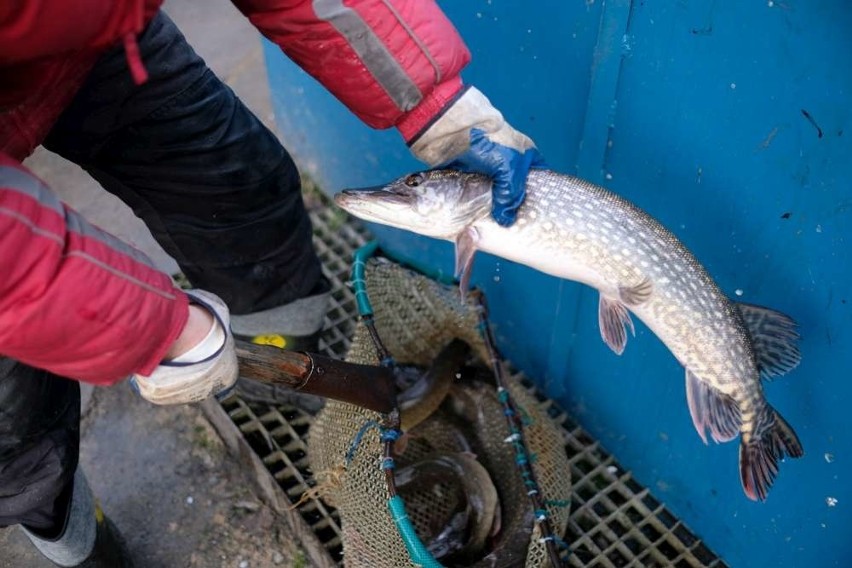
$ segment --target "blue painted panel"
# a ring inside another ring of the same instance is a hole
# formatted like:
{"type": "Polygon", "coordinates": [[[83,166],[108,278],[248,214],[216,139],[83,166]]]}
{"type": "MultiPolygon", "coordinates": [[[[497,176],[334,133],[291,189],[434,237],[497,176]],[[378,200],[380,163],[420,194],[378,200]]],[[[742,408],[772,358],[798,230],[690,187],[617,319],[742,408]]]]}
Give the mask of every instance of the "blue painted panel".
{"type": "MultiPolygon", "coordinates": [[[[852,263],[847,249],[852,241],[852,130],[851,13],[842,0],[718,2],[706,1],[651,2],[623,0],[536,3],[535,12],[501,0],[447,2],[444,7],[470,45],[475,59],[463,77],[486,92],[512,123],[532,136],[555,169],[582,175],[633,200],[680,236],[733,298],[774,307],[792,315],[801,323],[803,363],[796,371],[765,386],[768,399],[798,431],[807,456],[786,462],[766,504],[751,503],[743,495],[738,481],[736,443],[704,447],[692,427],[685,404],[682,370],[662,345],[641,323],[622,358],[616,357],[601,343],[597,328],[596,293],[493,257],[478,257],[473,278],[488,293],[501,349],[565,406],[646,485],[733,566],[846,566],[852,551],[845,532],[852,523],[852,487],[846,462],[852,454],[852,436],[844,418],[852,401],[852,285],[852,263]]],[[[277,122],[288,147],[329,190],[379,183],[418,168],[395,132],[371,132],[270,45],[266,50],[277,122]]],[[[375,226],[384,247],[450,272],[453,252],[450,245],[375,226]]]]}
{"type": "MultiPolygon", "coordinates": [[[[589,414],[594,433],[672,508],[735,565],[846,566],[852,546],[845,541],[852,510],[842,505],[852,497],[847,471],[839,464],[852,450],[852,440],[843,424],[852,389],[841,377],[852,371],[850,324],[852,292],[847,244],[852,236],[851,143],[842,130],[849,127],[852,75],[847,68],[852,42],[847,32],[852,19],[843,2],[785,3],[632,2],[615,101],[597,101],[602,108],[616,107],[606,147],[584,175],[592,177],[604,171],[604,184],[640,205],[677,233],[734,299],[771,306],[793,315],[801,323],[803,364],[790,375],[766,386],[767,397],[799,432],[807,457],[782,464],[781,473],[767,504],[754,504],[742,499],[736,468],[736,443],[704,449],[692,429],[684,402],[682,371],[644,328],[620,362],[613,364],[592,332],[579,333],[569,375],[569,406],[589,414]]],[[[592,319],[597,297],[584,291],[580,317],[592,319]]]]}

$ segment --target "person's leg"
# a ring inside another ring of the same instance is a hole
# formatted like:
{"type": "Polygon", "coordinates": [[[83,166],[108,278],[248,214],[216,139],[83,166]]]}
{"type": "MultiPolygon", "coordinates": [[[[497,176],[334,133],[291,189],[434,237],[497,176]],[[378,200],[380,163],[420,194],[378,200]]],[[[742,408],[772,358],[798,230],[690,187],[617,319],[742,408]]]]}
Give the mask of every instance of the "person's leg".
{"type": "Polygon", "coordinates": [[[123,199],[146,223],[159,243],[175,258],[192,285],[215,293],[224,299],[235,317],[235,332],[248,336],[262,332],[301,335],[317,332],[322,325],[328,287],[312,244],[311,225],[302,201],[298,171],[282,145],[197,56],[171,21],[161,12],[138,39],[141,55],[150,79],[140,87],[132,84],[123,49],[118,48],[102,57],[69,108],[63,114],[45,143],[47,148],[82,166],[109,191],[123,199]],[[304,298],[320,296],[313,304],[304,298]]]}
{"type": "MultiPolygon", "coordinates": [[[[125,201],[145,222],[164,249],[175,258],[193,286],[214,292],[226,301],[231,311],[231,328],[236,336],[295,350],[317,351],[330,293],[312,242],[311,225],[302,201],[299,175],[291,157],[272,134],[199,59],[171,20],[160,13],[138,39],[141,55],[150,77],[141,87],[132,83],[123,48],[116,48],[102,57],[69,108],[62,115],[44,146],[83,167],[105,188],[125,201]]],[[[292,402],[310,411],[320,408],[322,400],[277,386],[241,378],[236,391],[245,399],[268,402],[292,402]]]]}
{"type": "Polygon", "coordinates": [[[0,358],[0,526],[20,525],[39,551],[57,566],[130,566],[124,547],[116,537],[109,521],[99,513],[78,462],[80,411],[80,392],[78,383],[22,364],[7,358],[0,358]]]}
{"type": "Polygon", "coordinates": [[[80,406],[79,384],[6,358],[0,358],[0,526],[24,524],[48,536],[56,536],[62,527],[78,462],[80,406]]]}

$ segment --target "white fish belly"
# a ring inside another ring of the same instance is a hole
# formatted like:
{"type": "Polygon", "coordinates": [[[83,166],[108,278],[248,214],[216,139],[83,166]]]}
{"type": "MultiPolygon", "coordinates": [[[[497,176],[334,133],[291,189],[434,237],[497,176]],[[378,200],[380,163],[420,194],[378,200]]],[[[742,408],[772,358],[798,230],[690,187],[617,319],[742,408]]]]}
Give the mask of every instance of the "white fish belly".
{"type": "Polygon", "coordinates": [[[584,259],[574,255],[568,247],[555,248],[541,245],[539,239],[529,238],[531,231],[517,231],[507,230],[489,222],[483,226],[477,226],[480,236],[479,250],[525,265],[555,277],[583,283],[609,295],[616,294],[618,289],[618,283],[609,281],[584,259]]]}

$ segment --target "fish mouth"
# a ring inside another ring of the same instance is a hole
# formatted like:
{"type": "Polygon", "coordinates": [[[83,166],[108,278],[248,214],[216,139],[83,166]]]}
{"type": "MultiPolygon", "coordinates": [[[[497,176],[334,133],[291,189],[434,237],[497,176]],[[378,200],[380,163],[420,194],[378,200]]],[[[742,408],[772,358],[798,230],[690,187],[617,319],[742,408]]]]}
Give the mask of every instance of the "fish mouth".
{"type": "Polygon", "coordinates": [[[334,200],[337,205],[346,211],[364,220],[387,223],[401,212],[411,208],[412,197],[389,191],[382,186],[353,189],[345,189],[334,195],[334,200]]]}

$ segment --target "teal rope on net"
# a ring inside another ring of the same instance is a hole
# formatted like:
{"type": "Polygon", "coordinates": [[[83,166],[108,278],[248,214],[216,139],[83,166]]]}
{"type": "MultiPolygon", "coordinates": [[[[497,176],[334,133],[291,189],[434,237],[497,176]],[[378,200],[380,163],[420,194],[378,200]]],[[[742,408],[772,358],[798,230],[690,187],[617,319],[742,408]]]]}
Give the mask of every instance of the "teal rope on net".
{"type": "Polygon", "coordinates": [[[378,241],[370,241],[355,251],[353,265],[351,271],[351,281],[359,315],[364,317],[373,315],[373,310],[369,300],[366,288],[365,275],[366,261],[375,254],[378,249],[378,241]]]}
{"type": "Polygon", "coordinates": [[[366,288],[365,273],[367,260],[375,254],[379,248],[377,241],[371,241],[355,251],[351,275],[351,283],[356,300],[357,309],[367,329],[376,348],[379,361],[381,366],[390,367],[394,365],[394,361],[379,337],[374,324],[373,311],[366,288]]]}
{"type": "Polygon", "coordinates": [[[558,567],[564,564],[557,549],[559,538],[554,533],[544,499],[531,464],[535,460],[528,449],[524,438],[523,427],[531,424],[532,420],[524,409],[517,405],[506,386],[503,369],[488,320],[488,310],[484,294],[476,292],[480,307],[478,328],[483,338],[492,366],[497,386],[497,395],[509,428],[510,436],[505,439],[505,443],[511,443],[515,454],[515,461],[533,507],[536,521],[542,534],[540,541],[545,545],[552,567],[558,567]]]}
{"type": "MultiPolygon", "coordinates": [[[[398,407],[384,418],[382,426],[371,420],[360,429],[347,455],[347,461],[350,461],[367,431],[375,426],[379,426],[381,440],[383,444],[383,456],[380,467],[384,471],[389,495],[388,506],[395,526],[413,563],[424,568],[443,568],[441,564],[434,558],[417,535],[415,528],[405,510],[403,499],[397,494],[393,471],[395,467],[394,454],[394,443],[401,435],[398,407]]],[[[372,241],[355,251],[351,275],[351,282],[355,296],[358,311],[376,348],[381,366],[390,367],[394,365],[394,361],[382,342],[376,329],[373,318],[374,314],[367,290],[365,277],[366,263],[379,249],[377,241],[372,241]]]]}
{"type": "Polygon", "coordinates": [[[388,503],[389,508],[393,519],[407,549],[412,562],[425,568],[442,568],[442,565],[435,560],[417,536],[413,525],[406,512],[402,498],[398,495],[391,498],[388,503]]]}

